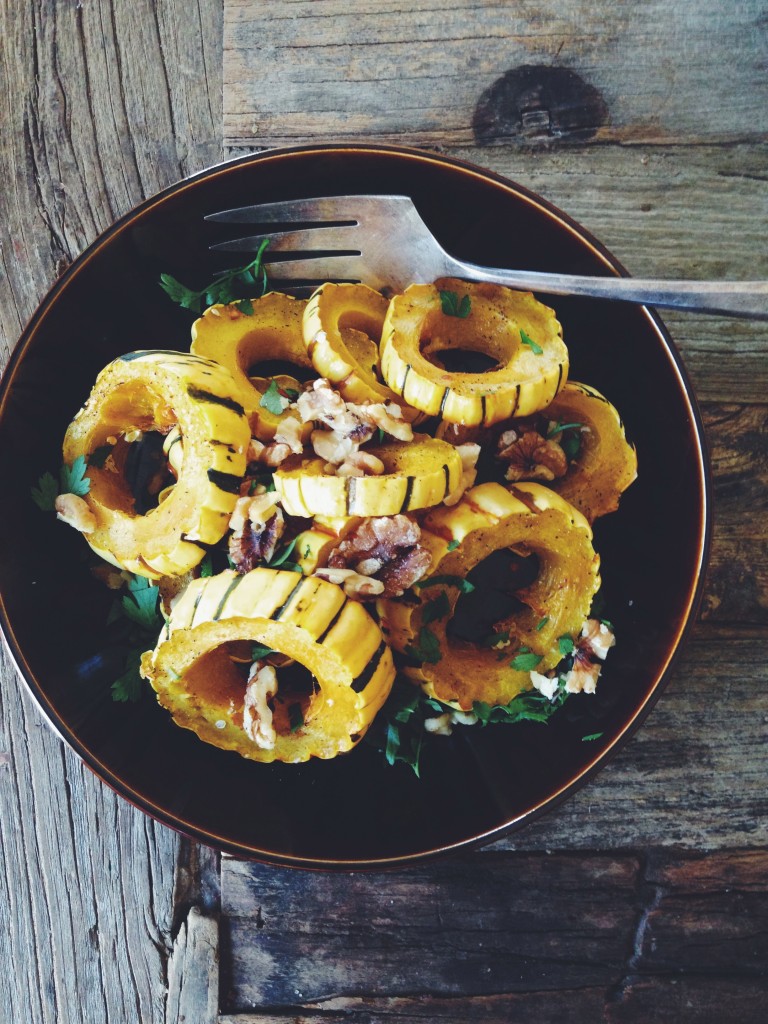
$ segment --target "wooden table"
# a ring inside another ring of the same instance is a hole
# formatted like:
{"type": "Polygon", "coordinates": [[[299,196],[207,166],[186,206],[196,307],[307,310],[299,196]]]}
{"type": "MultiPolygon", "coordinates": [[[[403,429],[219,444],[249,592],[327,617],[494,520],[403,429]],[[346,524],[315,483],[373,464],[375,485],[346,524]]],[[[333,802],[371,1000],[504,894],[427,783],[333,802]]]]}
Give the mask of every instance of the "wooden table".
{"type": "MultiPolygon", "coordinates": [[[[768,850],[765,773],[768,594],[767,325],[670,313],[665,319],[699,390],[712,452],[717,517],[710,575],[698,625],[664,697],[641,732],[597,778],[558,811],[506,840],[463,857],[388,874],[313,875],[224,859],[151,821],[114,796],[49,731],[3,655],[0,739],[0,1005],[11,1022],[236,1022],[493,1021],[762,1021],[768,1018],[768,850]]],[[[10,4],[0,6],[2,226],[0,230],[0,361],[5,361],[28,317],[56,277],[119,214],[181,176],[251,148],[314,140],[385,139],[448,151],[511,177],[558,204],[596,234],[635,275],[768,277],[768,19],[762,0],[621,0],[606,6],[575,0],[510,4],[465,0],[344,4],[218,0],[88,0],[10,4]]]]}

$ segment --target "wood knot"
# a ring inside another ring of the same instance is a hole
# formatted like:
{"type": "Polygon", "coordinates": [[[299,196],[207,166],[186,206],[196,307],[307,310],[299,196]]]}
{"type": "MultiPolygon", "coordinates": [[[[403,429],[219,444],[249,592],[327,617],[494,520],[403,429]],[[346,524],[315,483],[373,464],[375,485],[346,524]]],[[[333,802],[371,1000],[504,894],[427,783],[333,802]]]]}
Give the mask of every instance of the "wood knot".
{"type": "Polygon", "coordinates": [[[503,144],[513,140],[536,144],[558,142],[583,142],[591,138],[608,119],[608,109],[601,93],[569,68],[540,65],[524,65],[508,71],[483,92],[477,104],[473,119],[473,129],[477,145],[503,144]]]}

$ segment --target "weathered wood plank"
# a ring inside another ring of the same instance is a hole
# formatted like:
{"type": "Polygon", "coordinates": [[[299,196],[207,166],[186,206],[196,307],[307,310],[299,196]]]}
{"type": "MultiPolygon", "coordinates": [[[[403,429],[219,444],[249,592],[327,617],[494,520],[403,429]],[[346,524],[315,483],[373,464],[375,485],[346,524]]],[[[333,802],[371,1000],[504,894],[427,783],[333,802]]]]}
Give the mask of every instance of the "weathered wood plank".
{"type": "MultiPolygon", "coordinates": [[[[0,5],[0,77],[5,84],[0,96],[0,165],[4,170],[3,223],[0,232],[0,368],[28,317],[62,269],[115,218],[163,186],[220,158],[220,81],[221,9],[217,3],[69,3],[46,2],[33,5],[0,5]]],[[[3,652],[0,658],[0,772],[0,904],[7,910],[0,936],[0,1001],[5,1019],[40,1024],[78,1019],[94,1024],[141,1020],[143,1024],[166,1022],[167,961],[177,929],[188,939],[183,913],[174,915],[173,898],[178,836],[139,813],[100,783],[54,736],[22,693],[17,675],[3,652]]]]}
{"type": "Polygon", "coordinates": [[[586,2],[504,4],[494,0],[390,0],[385,4],[362,0],[353,9],[339,0],[318,3],[296,0],[276,6],[265,0],[226,0],[224,36],[224,133],[227,144],[269,146],[316,140],[368,137],[426,145],[466,145],[480,139],[487,144],[593,136],[597,141],[648,142],[765,139],[768,129],[762,50],[765,44],[764,7],[758,0],[723,7],[718,0],[703,0],[694,7],[653,0],[597,6],[586,2]],[[520,81],[503,76],[534,66],[534,72],[520,81]],[[733,62],[734,49],[745,59],[733,62]]]}
{"type": "MultiPolygon", "coordinates": [[[[575,152],[563,149],[546,153],[505,149],[459,149],[455,155],[480,164],[530,188],[557,205],[600,239],[634,276],[703,279],[768,279],[768,252],[761,229],[768,220],[768,146],[756,146],[648,147],[586,146],[575,152]]],[[[768,324],[663,310],[662,316],[682,354],[701,400],[718,402],[738,400],[762,402],[768,392],[768,324]]],[[[522,255],[516,251],[511,258],[519,261],[522,255]]]]}
{"type": "Polygon", "coordinates": [[[197,907],[193,907],[183,924],[168,962],[168,993],[165,1010],[167,1024],[176,1024],[188,1020],[198,1024],[215,1024],[218,1012],[219,998],[218,921],[204,915],[197,907]]]}
{"type": "Polygon", "coordinates": [[[763,851],[729,851],[706,857],[654,850],[645,859],[630,853],[487,854],[388,874],[319,876],[249,865],[226,858],[221,869],[231,966],[223,992],[223,1024],[269,1023],[288,1012],[307,1023],[324,1019],[363,1022],[484,1019],[640,1021],[655,1003],[680,1010],[678,1016],[651,1019],[709,1020],[707,1000],[731,993],[747,1021],[756,1021],[766,993],[765,933],[768,920],[768,855],[763,851]],[[264,1015],[247,1013],[255,1004],[271,1008],[264,1015]],[[723,879],[732,879],[732,891],[723,893],[723,879]]]}
{"type": "Polygon", "coordinates": [[[558,809],[495,845],[492,849],[616,849],[654,845],[706,850],[739,846],[756,847],[765,844],[768,833],[768,804],[762,783],[768,712],[764,695],[764,666],[755,653],[761,640],[710,640],[707,626],[700,626],[678,662],[670,684],[638,735],[592,780],[558,809]]]}

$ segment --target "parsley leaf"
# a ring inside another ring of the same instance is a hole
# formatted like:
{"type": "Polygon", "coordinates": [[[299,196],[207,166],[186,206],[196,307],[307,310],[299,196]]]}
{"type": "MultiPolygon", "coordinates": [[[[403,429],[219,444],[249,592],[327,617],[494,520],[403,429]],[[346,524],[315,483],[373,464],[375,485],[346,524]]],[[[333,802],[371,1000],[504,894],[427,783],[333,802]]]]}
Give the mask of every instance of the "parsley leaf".
{"type": "Polygon", "coordinates": [[[173,302],[195,313],[201,313],[203,305],[208,306],[218,303],[227,304],[235,304],[239,311],[247,315],[253,314],[252,300],[240,298],[245,291],[262,296],[267,290],[267,276],[262,262],[264,252],[269,241],[265,239],[261,244],[254,260],[244,266],[230,270],[221,275],[208,285],[199,290],[191,289],[180,282],[170,274],[161,274],[159,284],[173,302]]]}
{"type": "Polygon", "coordinates": [[[597,740],[601,738],[605,734],[602,732],[595,733],[583,736],[581,740],[583,742],[589,742],[597,740]]]}
{"type": "Polygon", "coordinates": [[[282,414],[284,410],[282,398],[276,381],[273,379],[259,401],[259,406],[277,416],[282,414]]]}
{"type": "Polygon", "coordinates": [[[562,705],[568,696],[562,683],[552,701],[535,691],[527,691],[516,696],[507,705],[495,706],[482,702],[475,702],[472,709],[482,727],[489,724],[512,724],[523,721],[546,723],[562,705]]]}
{"type": "Polygon", "coordinates": [[[583,425],[577,422],[563,423],[556,422],[548,429],[546,436],[548,439],[562,432],[573,429],[580,429],[583,425]]]}
{"type": "Polygon", "coordinates": [[[129,595],[124,596],[121,603],[123,611],[127,618],[148,631],[157,631],[163,623],[157,608],[159,590],[158,586],[150,586],[148,581],[136,576],[136,580],[129,583],[129,595]],[[144,585],[137,584],[140,579],[144,585]]]}
{"type": "Polygon", "coordinates": [[[537,631],[541,631],[546,625],[549,621],[549,616],[545,616],[539,621],[535,627],[537,631]]]}
{"type": "Polygon", "coordinates": [[[475,590],[475,586],[465,578],[454,575],[436,575],[424,580],[418,581],[413,585],[418,588],[424,588],[439,585],[451,586],[459,589],[462,594],[467,594],[471,593],[475,590]]]}
{"type": "Polygon", "coordinates": [[[295,703],[288,706],[288,713],[290,728],[290,732],[294,733],[304,726],[304,717],[301,705],[297,703],[295,703]]]}
{"type": "Polygon", "coordinates": [[[469,314],[471,310],[471,300],[469,295],[466,293],[460,301],[456,291],[440,290],[440,295],[442,310],[443,314],[460,318],[466,318],[469,314]]]}
{"type": "Polygon", "coordinates": [[[277,553],[273,556],[272,560],[267,563],[268,567],[273,568],[281,567],[286,568],[297,569],[295,563],[286,561],[292,553],[295,547],[298,538],[294,538],[281,552],[277,553]]]}
{"type": "Polygon", "coordinates": [[[447,551],[450,552],[454,550],[459,547],[461,541],[454,539],[448,543],[447,547],[447,551]]]}
{"type": "Polygon", "coordinates": [[[253,662],[258,661],[263,659],[272,654],[277,653],[274,649],[262,644],[255,643],[252,645],[251,656],[253,662]]]}
{"type": "Polygon", "coordinates": [[[46,511],[54,511],[55,507],[55,502],[59,492],[58,482],[51,473],[47,472],[39,478],[37,487],[33,487],[31,492],[32,498],[41,510],[46,511]]]}
{"type": "Polygon", "coordinates": [[[114,681],[111,687],[112,699],[117,702],[135,702],[140,699],[142,690],[142,678],[139,671],[142,652],[138,650],[131,650],[127,655],[124,673],[114,681]]]}
{"type": "Polygon", "coordinates": [[[202,560],[200,564],[200,577],[205,578],[213,576],[213,567],[210,553],[207,553],[202,560]]]}
{"type": "Polygon", "coordinates": [[[534,671],[542,659],[542,656],[529,651],[518,653],[510,663],[510,667],[519,671],[534,671]]]}
{"type": "Polygon", "coordinates": [[[543,348],[537,343],[521,328],[520,330],[521,342],[530,348],[534,354],[539,355],[543,354],[543,348]]]}
{"type": "Polygon", "coordinates": [[[76,458],[71,466],[63,464],[60,471],[60,494],[71,493],[83,497],[90,491],[90,480],[85,474],[87,466],[85,456],[80,455],[76,458]]]}
{"type": "Polygon", "coordinates": [[[575,646],[574,640],[568,635],[564,635],[558,638],[558,650],[562,657],[565,657],[573,653],[575,646]]]}
{"type": "Polygon", "coordinates": [[[438,663],[442,657],[438,639],[432,631],[426,626],[421,626],[416,644],[410,645],[406,648],[406,653],[421,663],[434,664],[438,663]]]}
{"type": "Polygon", "coordinates": [[[450,612],[450,604],[446,592],[442,591],[439,596],[426,602],[423,607],[423,611],[422,620],[425,625],[438,619],[446,617],[450,612]]]}

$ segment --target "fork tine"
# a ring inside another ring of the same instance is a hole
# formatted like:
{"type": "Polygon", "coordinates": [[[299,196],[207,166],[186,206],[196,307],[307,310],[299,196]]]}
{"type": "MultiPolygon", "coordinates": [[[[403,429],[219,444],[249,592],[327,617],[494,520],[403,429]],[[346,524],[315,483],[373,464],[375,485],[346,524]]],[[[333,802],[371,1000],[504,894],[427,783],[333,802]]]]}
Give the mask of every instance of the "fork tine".
{"type": "Polygon", "coordinates": [[[395,205],[405,203],[411,205],[411,200],[403,196],[358,195],[354,196],[343,196],[302,199],[252,205],[213,213],[206,216],[205,221],[220,223],[256,223],[260,224],[323,221],[347,221],[357,224],[361,215],[370,208],[392,210],[395,205]]]}
{"type": "Polygon", "coordinates": [[[359,229],[354,225],[337,227],[316,227],[298,231],[248,236],[211,245],[210,250],[214,252],[257,252],[264,240],[268,241],[268,253],[311,250],[316,251],[339,250],[359,252],[359,247],[354,236],[359,229]]]}
{"type": "Polygon", "coordinates": [[[365,280],[367,271],[362,256],[329,256],[289,260],[266,264],[264,268],[270,281],[284,280],[315,280],[321,283],[328,280],[359,281],[365,280]]]}

